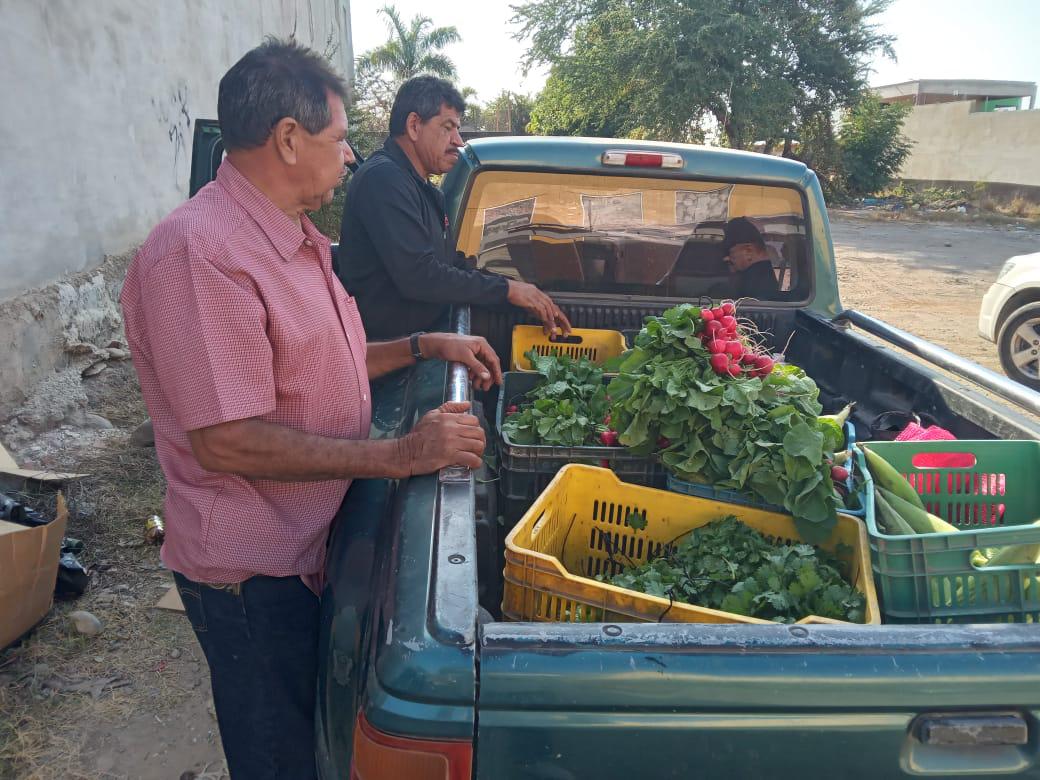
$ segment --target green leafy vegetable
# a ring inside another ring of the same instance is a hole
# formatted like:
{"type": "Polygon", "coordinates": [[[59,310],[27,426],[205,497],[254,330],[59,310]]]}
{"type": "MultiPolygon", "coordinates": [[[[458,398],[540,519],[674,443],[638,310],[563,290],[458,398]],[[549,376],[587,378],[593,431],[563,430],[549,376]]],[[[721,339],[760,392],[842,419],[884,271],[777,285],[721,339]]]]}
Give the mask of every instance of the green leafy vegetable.
{"type": "MultiPolygon", "coordinates": [[[[711,366],[707,324],[699,307],[686,303],[649,318],[607,389],[611,402],[611,423],[619,433],[619,442],[637,453],[659,453],[663,465],[680,479],[746,493],[763,502],[785,507],[795,517],[801,537],[813,543],[826,539],[835,524],[839,501],[832,484],[828,460],[842,444],[840,425],[835,418],[820,420],[819,391],[814,381],[795,365],[776,364],[764,375],[745,373],[721,375],[711,366]]],[[[751,341],[745,333],[737,335],[747,343],[751,341]]]]}
{"type": "Polygon", "coordinates": [[[844,564],[810,545],[801,543],[772,544],[763,535],[729,515],[693,531],[679,543],[643,565],[627,567],[615,575],[599,575],[597,579],[621,587],[680,602],[783,623],[792,623],[810,615],[858,623],[865,620],[865,597],[843,577],[844,564]]]}
{"type": "Polygon", "coordinates": [[[546,444],[565,446],[579,446],[599,443],[595,437],[605,428],[603,421],[607,413],[608,405],[602,369],[586,359],[573,360],[565,356],[540,356],[532,349],[525,355],[543,378],[538,385],[526,394],[523,405],[503,422],[502,430],[512,442],[523,445],[546,444]]]}

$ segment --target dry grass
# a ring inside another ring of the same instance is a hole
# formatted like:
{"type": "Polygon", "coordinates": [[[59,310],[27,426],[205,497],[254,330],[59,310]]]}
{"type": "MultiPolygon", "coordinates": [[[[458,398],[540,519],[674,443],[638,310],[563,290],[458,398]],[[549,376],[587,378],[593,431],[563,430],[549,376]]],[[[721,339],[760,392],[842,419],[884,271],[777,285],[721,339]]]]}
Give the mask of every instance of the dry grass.
{"type": "MultiPolygon", "coordinates": [[[[57,603],[47,618],[20,646],[0,652],[0,776],[37,779],[98,777],[84,766],[83,750],[89,733],[110,724],[113,731],[137,712],[154,712],[159,718],[193,692],[180,664],[202,657],[184,616],[151,609],[171,581],[159,564],[158,549],[143,543],[144,519],[161,511],[164,483],[153,449],[134,448],[125,432],[108,437],[107,444],[83,455],[61,452],[59,467],[91,475],[64,488],[71,511],[67,535],[81,539],[86,546],[80,560],[93,569],[89,591],[74,602],[57,603]],[[105,628],[98,637],[76,635],[66,618],[69,612],[81,608],[100,618],[105,628]],[[106,688],[95,701],[91,693],[62,691],[63,682],[116,678],[117,687],[106,688]],[[181,649],[183,662],[168,661],[171,648],[181,649]]],[[[119,425],[136,425],[145,415],[132,377],[127,381],[113,376],[101,402],[92,407],[119,425]]],[[[19,496],[45,511],[53,508],[56,495],[51,489],[25,489],[19,496]]]]}
{"type": "Polygon", "coordinates": [[[999,207],[1001,211],[1012,216],[1026,218],[1032,220],[1040,220],[1040,205],[1019,196],[1014,199],[1003,208],[999,207]]]}
{"type": "Polygon", "coordinates": [[[1011,216],[997,212],[975,212],[963,214],[955,211],[933,211],[908,209],[904,211],[829,209],[831,216],[836,214],[844,217],[881,222],[930,222],[963,225],[979,224],[995,226],[1017,225],[1030,229],[1040,229],[1040,213],[1021,217],[1011,216]]]}

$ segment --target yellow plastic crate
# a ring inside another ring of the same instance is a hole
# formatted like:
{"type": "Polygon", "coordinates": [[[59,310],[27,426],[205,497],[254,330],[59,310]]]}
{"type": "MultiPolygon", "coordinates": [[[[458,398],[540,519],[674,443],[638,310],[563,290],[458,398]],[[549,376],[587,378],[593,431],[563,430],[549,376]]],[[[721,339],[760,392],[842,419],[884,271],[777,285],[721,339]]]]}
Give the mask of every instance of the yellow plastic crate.
{"type": "MultiPolygon", "coordinates": [[[[596,581],[594,575],[621,570],[607,550],[641,565],[690,531],[729,514],[771,538],[786,541],[801,541],[792,516],[624,483],[609,470],[571,463],[561,469],[506,539],[503,615],[510,620],[565,622],[609,622],[642,621],[768,624],[772,621],[676,602],[596,581]],[[647,525],[641,530],[633,529],[626,520],[633,513],[643,516],[647,525]]],[[[839,544],[851,549],[850,570],[854,586],[865,596],[865,624],[880,624],[880,613],[874,588],[865,526],[853,516],[840,514],[833,534],[820,548],[833,554],[839,544]]],[[[798,623],[847,623],[810,615],[798,623]]]]}
{"type": "Polygon", "coordinates": [[[513,328],[512,340],[511,371],[534,371],[533,366],[524,355],[533,348],[540,355],[561,355],[574,359],[584,358],[596,364],[600,364],[622,354],[627,348],[624,336],[620,331],[573,328],[569,337],[552,340],[546,336],[540,326],[518,325],[513,328]]]}

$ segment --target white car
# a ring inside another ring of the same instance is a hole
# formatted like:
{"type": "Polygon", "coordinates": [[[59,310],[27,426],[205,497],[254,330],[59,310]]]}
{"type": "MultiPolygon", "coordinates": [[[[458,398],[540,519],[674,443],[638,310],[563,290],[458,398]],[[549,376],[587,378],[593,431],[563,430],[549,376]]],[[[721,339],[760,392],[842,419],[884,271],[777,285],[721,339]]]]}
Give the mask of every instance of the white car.
{"type": "Polygon", "coordinates": [[[1010,378],[1035,389],[1040,389],[1040,252],[1012,257],[1005,262],[993,284],[983,298],[978,325],[979,334],[984,338],[997,344],[1000,361],[1005,372],[1010,378]]]}

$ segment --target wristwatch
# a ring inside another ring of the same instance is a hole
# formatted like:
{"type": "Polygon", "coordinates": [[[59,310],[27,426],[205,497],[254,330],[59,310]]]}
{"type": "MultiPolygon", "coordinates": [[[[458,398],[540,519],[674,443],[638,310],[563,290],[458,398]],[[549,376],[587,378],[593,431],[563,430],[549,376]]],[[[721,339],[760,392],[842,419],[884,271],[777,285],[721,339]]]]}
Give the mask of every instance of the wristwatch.
{"type": "Polygon", "coordinates": [[[410,335],[409,340],[409,344],[412,357],[417,361],[421,361],[425,359],[425,357],[422,353],[419,340],[420,336],[425,335],[425,332],[421,331],[410,335]]]}

